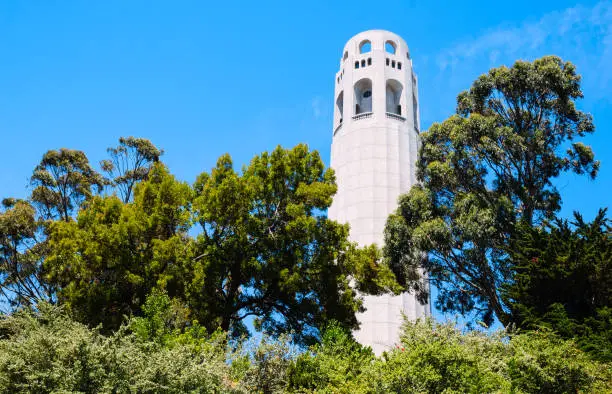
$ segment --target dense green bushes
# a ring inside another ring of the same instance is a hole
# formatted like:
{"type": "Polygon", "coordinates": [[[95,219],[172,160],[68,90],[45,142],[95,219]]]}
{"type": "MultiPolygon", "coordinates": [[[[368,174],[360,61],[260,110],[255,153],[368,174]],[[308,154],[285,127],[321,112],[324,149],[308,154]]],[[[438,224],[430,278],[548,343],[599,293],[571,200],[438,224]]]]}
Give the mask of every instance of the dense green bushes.
{"type": "Polygon", "coordinates": [[[406,393],[435,393],[540,392],[555,393],[585,391],[590,392],[604,392],[612,390],[610,366],[592,361],[570,341],[563,341],[550,331],[531,332],[508,337],[498,333],[492,335],[474,331],[462,333],[452,324],[438,324],[432,321],[421,321],[413,323],[405,323],[400,345],[378,359],[351,339],[350,334],[335,328],[327,332],[321,345],[313,348],[313,352],[301,354],[292,365],[291,377],[292,391],[297,392],[406,393]]]}
{"type": "Polygon", "coordinates": [[[228,367],[225,363],[223,342],[212,338],[174,344],[170,346],[163,346],[153,341],[144,341],[125,326],[114,334],[107,337],[70,319],[56,308],[43,306],[37,316],[24,311],[2,319],[1,326],[4,338],[0,342],[0,392],[7,393],[25,392],[34,393],[80,392],[87,393],[110,392],[150,392],[182,393],[191,391],[202,392],[232,392],[225,379],[228,367]]]}
{"type": "Polygon", "coordinates": [[[531,393],[612,392],[612,365],[593,361],[572,342],[561,339],[550,331],[536,331],[509,336],[472,331],[463,334],[452,324],[439,324],[432,321],[405,323],[400,345],[378,359],[370,350],[359,345],[345,329],[332,323],[324,333],[321,343],[301,352],[289,345],[288,338],[262,340],[255,347],[253,342],[229,341],[224,333],[207,334],[196,322],[186,322],[176,304],[163,294],[155,294],[145,305],[145,317],[134,318],[110,337],[71,319],[58,308],[43,305],[38,313],[23,311],[3,318],[0,324],[0,391],[39,393],[63,392],[220,393],[416,393],[437,392],[454,393],[519,392],[531,393]]]}

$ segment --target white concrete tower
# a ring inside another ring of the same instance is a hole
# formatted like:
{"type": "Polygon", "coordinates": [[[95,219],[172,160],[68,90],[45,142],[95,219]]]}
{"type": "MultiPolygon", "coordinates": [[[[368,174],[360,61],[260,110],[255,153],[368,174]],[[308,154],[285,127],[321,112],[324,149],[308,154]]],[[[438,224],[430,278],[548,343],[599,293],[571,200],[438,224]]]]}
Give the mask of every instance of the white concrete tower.
{"type": "MultiPolygon", "coordinates": [[[[375,243],[382,247],[384,239],[384,227],[388,216],[396,209],[398,197],[409,190],[416,181],[415,170],[419,142],[418,138],[419,126],[417,82],[408,48],[404,40],[391,32],[380,30],[371,30],[358,34],[350,39],[344,48],[335,81],[335,106],[331,161],[331,167],[335,170],[338,190],[328,214],[330,218],[342,223],[350,223],[350,236],[352,240],[363,246],[375,243]]],[[[360,329],[355,332],[356,339],[361,343],[372,347],[377,355],[392,347],[398,342],[403,312],[410,320],[431,314],[429,305],[421,305],[412,294],[405,293],[401,295],[365,296],[366,312],[359,315],[360,329]]]]}

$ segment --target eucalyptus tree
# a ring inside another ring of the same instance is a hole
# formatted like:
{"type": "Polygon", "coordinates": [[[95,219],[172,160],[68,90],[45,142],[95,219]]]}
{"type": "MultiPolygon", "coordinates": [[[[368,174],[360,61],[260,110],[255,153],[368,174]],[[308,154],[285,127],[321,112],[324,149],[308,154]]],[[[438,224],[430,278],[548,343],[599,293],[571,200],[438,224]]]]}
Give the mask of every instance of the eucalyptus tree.
{"type": "Polygon", "coordinates": [[[163,155],[163,150],[160,150],[148,140],[143,138],[131,137],[120,137],[118,147],[113,147],[106,149],[111,158],[104,160],[100,163],[103,170],[111,177],[112,183],[118,190],[121,200],[126,203],[132,200],[134,185],[141,181],[146,180],[153,164],[159,162],[160,156],[163,155]]]}
{"type": "Polygon", "coordinates": [[[49,150],[43,156],[41,161],[36,167],[30,179],[30,184],[32,188],[31,200],[36,206],[41,216],[45,219],[57,219],[69,221],[84,200],[91,198],[97,192],[101,192],[107,181],[91,167],[88,159],[84,152],[76,150],[62,148],[58,150],[49,150]]]}

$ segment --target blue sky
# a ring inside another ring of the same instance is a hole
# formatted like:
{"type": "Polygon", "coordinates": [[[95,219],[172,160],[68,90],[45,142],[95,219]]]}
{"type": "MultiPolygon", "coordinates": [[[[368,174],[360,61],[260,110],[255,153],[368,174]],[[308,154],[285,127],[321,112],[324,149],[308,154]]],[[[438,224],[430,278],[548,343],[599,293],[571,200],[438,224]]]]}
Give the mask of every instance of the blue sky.
{"type": "Polygon", "coordinates": [[[612,187],[612,98],[612,5],[611,1],[572,3],[564,1],[461,2],[449,1],[342,1],[272,2],[138,1],[108,0],[102,2],[5,0],[0,3],[0,197],[26,197],[28,177],[45,150],[65,147],[84,150],[94,164],[105,157],[105,149],[116,144],[118,137],[131,135],[149,138],[166,152],[164,160],[179,178],[192,182],[200,171],[211,169],[219,155],[228,151],[239,165],[262,151],[305,141],[328,161],[332,131],[334,77],[344,44],[352,35],[367,29],[387,29],[407,40],[419,80],[422,129],[454,112],[456,95],[491,67],[554,53],[575,63],[583,77],[584,98],[578,107],[593,114],[598,132],[586,139],[603,165],[597,180],[565,175],[556,182],[564,197],[563,216],[580,209],[590,220],[599,207],[609,206],[612,187]]]}

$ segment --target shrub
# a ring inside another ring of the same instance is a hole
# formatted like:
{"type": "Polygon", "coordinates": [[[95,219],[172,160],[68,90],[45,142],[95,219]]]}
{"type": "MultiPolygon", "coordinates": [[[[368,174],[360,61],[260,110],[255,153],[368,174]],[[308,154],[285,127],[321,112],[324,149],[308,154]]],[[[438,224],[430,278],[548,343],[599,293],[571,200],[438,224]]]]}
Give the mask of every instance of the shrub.
{"type": "Polygon", "coordinates": [[[3,318],[0,322],[3,337],[0,341],[0,392],[46,393],[69,392],[96,393],[107,392],[174,393],[237,392],[227,378],[228,367],[225,361],[225,349],[223,343],[214,338],[197,340],[198,345],[176,343],[170,347],[151,341],[142,341],[125,326],[111,336],[102,336],[98,330],[91,329],[70,319],[58,308],[42,304],[38,312],[22,311],[3,318]]]}

